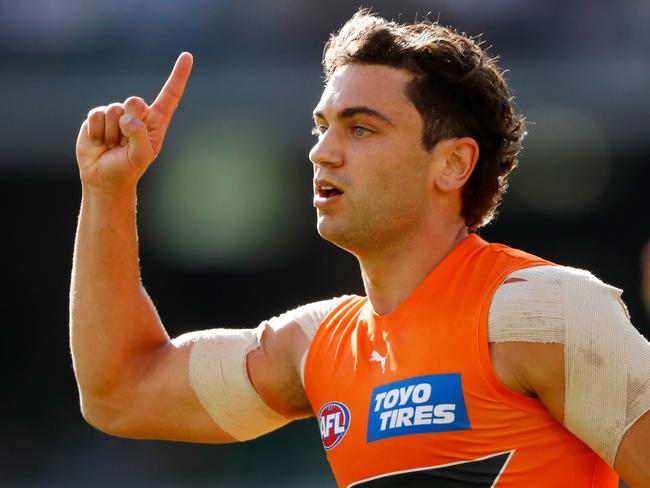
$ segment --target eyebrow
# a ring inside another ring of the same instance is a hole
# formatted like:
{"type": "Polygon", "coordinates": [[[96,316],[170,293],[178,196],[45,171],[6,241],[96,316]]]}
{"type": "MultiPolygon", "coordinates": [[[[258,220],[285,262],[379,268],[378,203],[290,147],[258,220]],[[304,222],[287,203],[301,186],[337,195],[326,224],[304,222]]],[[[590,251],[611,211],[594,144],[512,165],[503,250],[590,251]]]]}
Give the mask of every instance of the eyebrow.
{"type": "MultiPolygon", "coordinates": [[[[389,118],[383,114],[369,107],[365,106],[352,106],[354,107],[349,107],[342,110],[338,113],[338,118],[343,119],[348,119],[353,117],[357,115],[366,115],[378,119],[391,126],[395,126],[389,118]]],[[[320,118],[325,119],[323,111],[315,111],[313,114],[314,118],[320,118]]]]}

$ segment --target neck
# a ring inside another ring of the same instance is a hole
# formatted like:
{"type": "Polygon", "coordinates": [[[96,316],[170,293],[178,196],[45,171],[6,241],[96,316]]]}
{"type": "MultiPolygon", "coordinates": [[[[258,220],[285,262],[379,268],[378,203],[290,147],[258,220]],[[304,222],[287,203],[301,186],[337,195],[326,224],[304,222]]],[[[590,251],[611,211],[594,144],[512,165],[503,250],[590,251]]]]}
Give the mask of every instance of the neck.
{"type": "Polygon", "coordinates": [[[387,315],[396,309],[438,265],[468,234],[463,224],[442,230],[434,235],[420,235],[404,242],[398,242],[391,246],[383,246],[378,252],[357,256],[360,264],[366,293],[375,312],[380,315],[387,315]]]}

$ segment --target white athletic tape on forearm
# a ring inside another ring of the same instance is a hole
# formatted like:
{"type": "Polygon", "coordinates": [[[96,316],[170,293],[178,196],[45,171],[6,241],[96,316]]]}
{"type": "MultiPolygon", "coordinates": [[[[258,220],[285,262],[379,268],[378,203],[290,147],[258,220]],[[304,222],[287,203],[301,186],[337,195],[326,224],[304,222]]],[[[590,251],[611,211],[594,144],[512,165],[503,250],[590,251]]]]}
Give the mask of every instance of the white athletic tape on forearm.
{"type": "Polygon", "coordinates": [[[494,295],[489,313],[488,334],[490,342],[555,342],[565,344],[565,426],[612,466],[623,434],[650,408],[650,344],[631,324],[624,305],[620,299],[621,291],[603,283],[586,271],[557,266],[542,266],[524,269],[511,274],[508,279],[519,278],[499,287],[494,295]]]}
{"type": "Polygon", "coordinates": [[[274,430],[291,421],[278,414],[265,404],[252,385],[248,376],[246,366],[246,357],[249,352],[260,347],[260,339],[264,329],[267,325],[263,323],[255,330],[242,330],[216,329],[199,332],[193,339],[189,368],[190,382],[200,402],[210,416],[218,426],[239,441],[249,440],[274,430]]]}

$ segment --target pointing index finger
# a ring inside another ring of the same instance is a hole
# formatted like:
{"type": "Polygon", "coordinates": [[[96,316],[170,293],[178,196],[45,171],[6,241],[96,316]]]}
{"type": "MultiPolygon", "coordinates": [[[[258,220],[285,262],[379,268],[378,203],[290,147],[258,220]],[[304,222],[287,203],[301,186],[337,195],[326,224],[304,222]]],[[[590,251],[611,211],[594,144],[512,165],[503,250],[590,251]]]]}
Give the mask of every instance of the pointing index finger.
{"type": "Polygon", "coordinates": [[[161,114],[166,118],[170,118],[179,103],[184,91],[186,83],[191,72],[193,62],[193,58],[191,54],[187,52],[183,52],[179,56],[169,77],[156,98],[151,107],[161,114]]]}

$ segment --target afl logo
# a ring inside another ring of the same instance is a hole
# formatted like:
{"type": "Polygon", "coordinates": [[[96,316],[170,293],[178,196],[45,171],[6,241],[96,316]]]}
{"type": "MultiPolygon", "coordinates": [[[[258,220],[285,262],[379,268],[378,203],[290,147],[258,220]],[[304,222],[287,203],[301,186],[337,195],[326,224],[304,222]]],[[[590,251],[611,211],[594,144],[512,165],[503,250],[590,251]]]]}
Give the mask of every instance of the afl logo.
{"type": "Polygon", "coordinates": [[[339,402],[329,402],[322,407],[319,413],[319,418],[321,437],[324,448],[328,450],[336,446],[341,441],[348,429],[350,424],[350,413],[348,408],[343,404],[339,402]]]}

